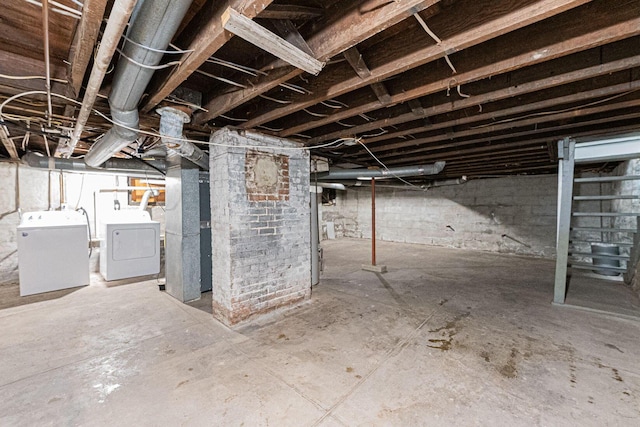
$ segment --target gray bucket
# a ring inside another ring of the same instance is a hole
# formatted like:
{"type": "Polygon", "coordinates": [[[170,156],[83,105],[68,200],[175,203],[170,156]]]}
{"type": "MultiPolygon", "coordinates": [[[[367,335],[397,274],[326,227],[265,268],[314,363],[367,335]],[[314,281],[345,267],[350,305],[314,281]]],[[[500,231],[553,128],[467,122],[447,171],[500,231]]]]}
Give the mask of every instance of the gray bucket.
{"type": "MultiPolygon", "coordinates": [[[[610,255],[614,256],[619,255],[619,246],[608,243],[591,243],[591,253],[595,255],[610,255]]],[[[619,259],[593,257],[592,260],[594,266],[607,267],[620,267],[620,263],[619,259]]],[[[618,272],[606,269],[600,269],[598,270],[594,270],[595,273],[608,276],[617,276],[621,274],[618,272]]]]}

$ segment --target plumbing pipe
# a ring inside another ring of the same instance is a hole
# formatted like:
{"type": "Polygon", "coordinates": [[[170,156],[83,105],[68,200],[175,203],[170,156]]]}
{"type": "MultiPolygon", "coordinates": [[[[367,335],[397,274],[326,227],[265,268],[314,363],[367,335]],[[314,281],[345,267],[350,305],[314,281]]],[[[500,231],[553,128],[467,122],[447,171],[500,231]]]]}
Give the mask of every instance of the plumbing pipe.
{"type": "Polygon", "coordinates": [[[171,107],[166,107],[155,110],[161,115],[160,124],[160,131],[162,143],[170,150],[191,161],[205,170],[209,170],[209,160],[208,155],[192,143],[185,140],[182,134],[183,128],[183,124],[190,121],[189,115],[178,109],[171,107]]]}
{"type": "Polygon", "coordinates": [[[439,173],[444,169],[445,161],[439,161],[432,164],[415,166],[399,167],[384,169],[335,169],[324,172],[318,173],[318,180],[327,181],[360,179],[379,178],[408,177],[412,176],[435,175],[439,173]]]}
{"type": "MultiPolygon", "coordinates": [[[[101,168],[93,168],[88,166],[80,159],[65,159],[42,156],[33,152],[28,152],[22,158],[22,162],[31,167],[38,168],[64,170],[93,173],[95,172],[102,173],[135,173],[143,175],[156,176],[160,174],[156,169],[143,163],[130,159],[126,159],[112,158],[105,162],[101,168]]],[[[145,161],[163,171],[167,169],[164,161],[145,161]]]]}
{"type": "Polygon", "coordinates": [[[445,180],[435,181],[429,184],[422,186],[423,189],[427,189],[431,188],[444,186],[459,185],[466,183],[468,180],[466,176],[462,176],[461,178],[453,179],[449,179],[445,180]]]}
{"type": "Polygon", "coordinates": [[[319,235],[318,212],[318,194],[315,192],[310,192],[310,197],[311,231],[311,285],[314,286],[319,283],[319,235]]]}
{"type": "Polygon", "coordinates": [[[116,67],[109,101],[112,118],[116,124],[102,138],[94,143],[85,157],[85,164],[96,168],[138,138],[139,128],[138,105],[146,88],[163,56],[163,52],[167,48],[191,4],[191,0],[142,0],[133,15],[122,54],[116,67]]]}
{"type": "Polygon", "coordinates": [[[344,184],[340,183],[336,183],[318,182],[316,186],[317,187],[321,189],[325,188],[330,189],[345,191],[346,191],[346,187],[344,184]]]}
{"type": "Polygon", "coordinates": [[[72,155],[90,115],[91,111],[96,99],[103,80],[122,35],[126,27],[137,0],[115,0],[105,28],[103,36],[100,42],[98,51],[94,58],[94,62],[83,99],[82,103],[71,138],[68,144],[64,149],[64,157],[68,158],[72,155]]]}
{"type": "Polygon", "coordinates": [[[143,196],[140,203],[139,209],[142,210],[146,210],[148,203],[149,199],[152,195],[156,197],[159,193],[159,191],[155,189],[147,189],[143,195],[143,196]]]}
{"type": "MultiPolygon", "coordinates": [[[[43,0],[42,5],[42,14],[44,47],[43,45],[44,52],[45,72],[45,83],[47,95],[47,126],[51,128],[51,121],[53,113],[52,110],[51,83],[50,61],[49,42],[49,15],[48,0],[43,0]]],[[[48,142],[45,137],[45,142],[48,148],[48,142]]]]}

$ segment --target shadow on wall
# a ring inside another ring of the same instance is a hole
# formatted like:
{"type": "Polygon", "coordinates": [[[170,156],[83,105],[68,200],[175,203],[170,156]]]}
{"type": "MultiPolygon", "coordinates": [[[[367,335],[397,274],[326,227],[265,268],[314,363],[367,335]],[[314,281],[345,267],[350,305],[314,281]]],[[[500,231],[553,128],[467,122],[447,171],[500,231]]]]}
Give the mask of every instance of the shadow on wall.
{"type": "MultiPolygon", "coordinates": [[[[426,191],[418,191],[411,189],[388,189],[381,183],[376,186],[376,213],[377,237],[382,240],[509,253],[547,257],[555,256],[556,211],[557,197],[557,175],[530,177],[513,177],[473,180],[461,185],[432,188],[426,191]]],[[[370,188],[352,188],[345,192],[338,192],[335,205],[322,207],[322,223],[333,222],[337,237],[371,238],[371,209],[370,188]]]]}

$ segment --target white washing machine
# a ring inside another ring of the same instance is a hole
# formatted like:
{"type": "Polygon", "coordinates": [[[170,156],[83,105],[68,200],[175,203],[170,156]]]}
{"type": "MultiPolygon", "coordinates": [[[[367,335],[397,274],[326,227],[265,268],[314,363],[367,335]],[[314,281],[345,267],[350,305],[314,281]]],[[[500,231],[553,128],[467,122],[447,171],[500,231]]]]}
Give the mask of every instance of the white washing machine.
{"type": "Polygon", "coordinates": [[[43,211],[24,213],[20,224],[17,228],[20,294],[22,296],[87,285],[89,284],[89,253],[87,224],[86,219],[81,213],[74,211],[43,211]]]}
{"type": "Polygon", "coordinates": [[[158,274],[160,270],[160,222],[152,221],[148,212],[141,210],[123,210],[110,213],[102,222],[102,230],[100,244],[100,274],[108,281],[154,274],[158,274]]]}

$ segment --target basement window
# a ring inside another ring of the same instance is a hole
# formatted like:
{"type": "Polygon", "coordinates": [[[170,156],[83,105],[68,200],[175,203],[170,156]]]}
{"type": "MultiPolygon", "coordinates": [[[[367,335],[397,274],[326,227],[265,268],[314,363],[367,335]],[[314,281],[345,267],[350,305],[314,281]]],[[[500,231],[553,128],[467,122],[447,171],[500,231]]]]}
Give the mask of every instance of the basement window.
{"type": "Polygon", "coordinates": [[[147,189],[151,189],[152,190],[157,189],[157,193],[152,193],[148,200],[148,206],[165,206],[165,188],[164,183],[158,182],[153,182],[157,180],[141,178],[129,178],[129,187],[138,187],[138,189],[129,190],[129,205],[134,206],[140,204],[147,189]]]}

